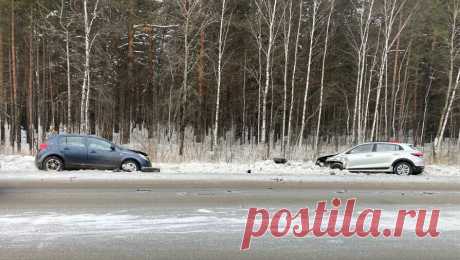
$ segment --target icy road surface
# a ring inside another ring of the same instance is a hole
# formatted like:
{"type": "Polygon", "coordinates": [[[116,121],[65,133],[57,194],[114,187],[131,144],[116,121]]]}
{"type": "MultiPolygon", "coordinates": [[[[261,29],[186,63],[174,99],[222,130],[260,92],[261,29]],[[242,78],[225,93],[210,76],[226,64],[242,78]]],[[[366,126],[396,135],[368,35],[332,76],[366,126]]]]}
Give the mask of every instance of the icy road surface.
{"type": "Polygon", "coordinates": [[[460,253],[460,194],[456,192],[392,191],[296,190],[270,189],[236,190],[214,189],[145,189],[50,189],[0,190],[0,259],[293,259],[455,259],[460,253]],[[334,197],[358,199],[357,208],[381,208],[383,212],[380,228],[393,228],[396,209],[439,208],[441,212],[438,229],[442,234],[437,238],[418,238],[413,235],[414,221],[410,219],[404,229],[403,238],[315,238],[311,236],[300,238],[287,237],[276,240],[269,235],[252,241],[251,251],[239,252],[248,207],[265,207],[273,210],[285,207],[293,211],[303,207],[313,208],[318,200],[330,200],[334,197]]]}

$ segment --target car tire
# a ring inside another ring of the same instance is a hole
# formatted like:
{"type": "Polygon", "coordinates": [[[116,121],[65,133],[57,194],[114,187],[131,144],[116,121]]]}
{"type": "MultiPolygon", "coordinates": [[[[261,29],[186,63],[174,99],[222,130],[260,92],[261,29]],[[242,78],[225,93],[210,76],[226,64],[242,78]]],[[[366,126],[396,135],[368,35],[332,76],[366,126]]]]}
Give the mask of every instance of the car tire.
{"type": "Polygon", "coordinates": [[[343,166],[342,163],[334,162],[330,164],[330,168],[332,169],[336,169],[343,170],[343,166]]]}
{"type": "Polygon", "coordinates": [[[123,161],[121,165],[121,170],[125,171],[126,172],[135,172],[140,170],[139,164],[134,160],[130,159],[123,161]]]}
{"type": "Polygon", "coordinates": [[[403,161],[401,162],[399,162],[394,165],[393,170],[394,174],[399,175],[405,176],[412,175],[414,171],[413,167],[409,162],[403,161]]]}
{"type": "Polygon", "coordinates": [[[56,156],[50,156],[46,158],[43,163],[43,169],[46,171],[60,171],[64,169],[64,163],[62,159],[56,156]]]}

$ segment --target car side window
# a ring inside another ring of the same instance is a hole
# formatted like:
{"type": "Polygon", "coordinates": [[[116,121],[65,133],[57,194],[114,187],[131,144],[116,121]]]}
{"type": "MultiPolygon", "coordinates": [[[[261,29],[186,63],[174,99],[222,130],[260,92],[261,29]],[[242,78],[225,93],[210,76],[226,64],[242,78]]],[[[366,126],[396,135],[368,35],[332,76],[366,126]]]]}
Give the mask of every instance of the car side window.
{"type": "Polygon", "coordinates": [[[111,151],[112,144],[108,142],[102,140],[91,138],[89,138],[88,141],[89,141],[88,144],[89,149],[97,150],[110,151],[111,151]]]}
{"type": "Polygon", "coordinates": [[[373,146],[373,144],[364,144],[366,145],[361,145],[356,147],[349,152],[349,154],[353,154],[366,153],[372,152],[373,146]]]}
{"type": "Polygon", "coordinates": [[[86,147],[84,138],[82,137],[67,137],[65,138],[61,138],[61,144],[63,144],[62,141],[64,139],[66,140],[65,144],[68,146],[79,147],[84,148],[86,147]]]}
{"type": "Polygon", "coordinates": [[[398,151],[400,150],[400,146],[399,145],[391,144],[377,144],[376,148],[376,152],[389,152],[398,151]]]}

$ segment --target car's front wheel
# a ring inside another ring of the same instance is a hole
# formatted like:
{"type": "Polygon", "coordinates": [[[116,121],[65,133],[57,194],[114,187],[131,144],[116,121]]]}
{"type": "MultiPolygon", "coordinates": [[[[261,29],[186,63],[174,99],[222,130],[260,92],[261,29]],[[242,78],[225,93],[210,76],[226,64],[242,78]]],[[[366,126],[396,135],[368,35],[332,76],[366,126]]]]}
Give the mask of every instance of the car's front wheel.
{"type": "Polygon", "coordinates": [[[47,158],[44,160],[43,166],[44,165],[43,169],[47,171],[60,171],[63,169],[64,165],[63,161],[59,157],[53,156],[51,156],[47,158]]]}
{"type": "Polygon", "coordinates": [[[407,176],[412,174],[413,172],[413,168],[411,164],[407,162],[399,162],[395,164],[393,170],[395,174],[400,175],[407,176]]]}
{"type": "Polygon", "coordinates": [[[330,164],[330,168],[332,169],[336,169],[343,170],[344,168],[342,163],[336,162],[334,162],[330,164]]]}
{"type": "Polygon", "coordinates": [[[121,168],[124,171],[128,172],[132,172],[139,171],[139,167],[136,161],[129,159],[127,160],[126,160],[122,163],[121,168]]]}

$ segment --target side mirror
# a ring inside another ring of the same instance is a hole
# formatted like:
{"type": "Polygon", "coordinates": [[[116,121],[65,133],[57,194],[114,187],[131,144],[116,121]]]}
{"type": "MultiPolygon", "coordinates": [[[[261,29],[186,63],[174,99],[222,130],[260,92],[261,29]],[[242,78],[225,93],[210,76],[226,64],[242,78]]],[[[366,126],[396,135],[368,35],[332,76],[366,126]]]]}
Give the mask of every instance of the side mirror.
{"type": "Polygon", "coordinates": [[[116,147],[112,145],[111,148],[112,151],[115,151],[116,149],[116,147]]]}

